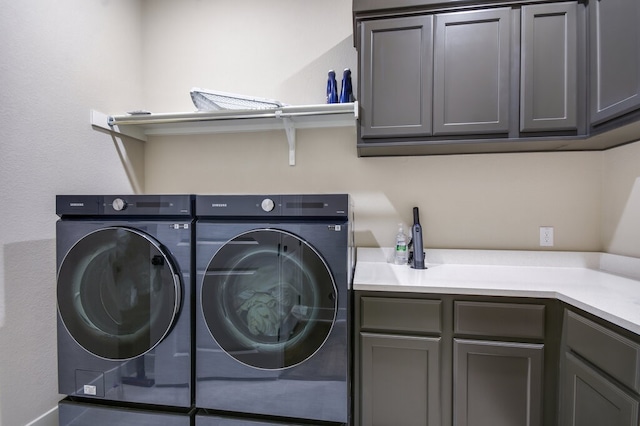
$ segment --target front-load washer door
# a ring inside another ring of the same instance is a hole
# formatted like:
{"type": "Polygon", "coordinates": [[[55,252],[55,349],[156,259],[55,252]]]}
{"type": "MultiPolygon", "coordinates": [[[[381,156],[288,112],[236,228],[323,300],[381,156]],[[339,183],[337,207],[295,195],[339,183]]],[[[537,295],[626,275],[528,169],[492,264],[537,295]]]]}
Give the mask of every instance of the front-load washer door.
{"type": "Polygon", "coordinates": [[[170,330],[177,316],[181,301],[181,288],[180,279],[170,257],[156,240],[142,232],[124,227],[108,227],[86,234],[68,251],[61,264],[58,272],[57,299],[60,316],[68,332],[84,349],[98,357],[110,360],[123,360],[137,357],[153,349],[170,330]]]}
{"type": "Polygon", "coordinates": [[[239,362],[255,368],[272,370],[289,368],[305,361],[321,348],[329,335],[336,317],[337,303],[337,291],[331,272],[321,256],[307,243],[298,237],[285,231],[270,229],[257,229],[237,236],[222,246],[211,259],[205,272],[202,285],[201,306],[205,321],[211,335],[224,351],[239,362]]]}

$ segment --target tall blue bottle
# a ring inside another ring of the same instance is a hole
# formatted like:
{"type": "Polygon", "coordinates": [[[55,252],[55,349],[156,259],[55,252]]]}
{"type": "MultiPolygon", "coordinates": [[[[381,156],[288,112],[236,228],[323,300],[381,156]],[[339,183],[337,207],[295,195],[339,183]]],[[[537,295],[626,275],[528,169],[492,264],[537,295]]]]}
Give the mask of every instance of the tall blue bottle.
{"type": "Polygon", "coordinates": [[[334,70],[330,70],[328,74],[327,89],[327,96],[326,96],[328,104],[334,103],[338,103],[339,99],[338,98],[338,93],[337,86],[336,75],[334,70]]]}
{"type": "Polygon", "coordinates": [[[343,72],[341,91],[339,101],[341,103],[346,103],[353,102],[353,94],[351,76],[351,72],[349,68],[345,68],[343,72]]]}

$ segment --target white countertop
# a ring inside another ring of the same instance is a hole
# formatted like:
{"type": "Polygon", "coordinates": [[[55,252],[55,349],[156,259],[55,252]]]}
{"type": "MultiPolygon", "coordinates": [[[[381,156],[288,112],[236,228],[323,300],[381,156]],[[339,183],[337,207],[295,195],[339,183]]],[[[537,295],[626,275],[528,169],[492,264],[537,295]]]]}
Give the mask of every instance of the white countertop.
{"type": "Polygon", "coordinates": [[[486,250],[426,250],[427,270],[415,270],[406,265],[396,265],[390,262],[392,249],[358,248],[353,286],[354,290],[498,296],[556,298],[640,335],[640,259],[601,253],[504,251],[486,250]]]}

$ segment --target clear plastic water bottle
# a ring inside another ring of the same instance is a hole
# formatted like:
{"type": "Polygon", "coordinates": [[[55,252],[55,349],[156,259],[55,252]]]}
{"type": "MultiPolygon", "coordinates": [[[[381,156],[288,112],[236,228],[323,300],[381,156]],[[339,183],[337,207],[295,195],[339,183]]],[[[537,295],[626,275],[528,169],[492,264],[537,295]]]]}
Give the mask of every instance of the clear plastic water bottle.
{"type": "Polygon", "coordinates": [[[339,101],[341,103],[346,103],[353,102],[353,93],[351,75],[351,71],[349,68],[345,68],[343,72],[341,91],[339,101]]]}
{"type": "Polygon", "coordinates": [[[398,265],[406,265],[408,262],[408,247],[407,235],[404,233],[403,224],[399,224],[399,228],[396,237],[395,251],[394,258],[394,263],[398,265]]]}
{"type": "Polygon", "coordinates": [[[326,98],[328,104],[337,103],[339,102],[338,95],[338,91],[337,86],[336,75],[334,70],[330,70],[328,74],[327,89],[327,93],[326,98]]]}

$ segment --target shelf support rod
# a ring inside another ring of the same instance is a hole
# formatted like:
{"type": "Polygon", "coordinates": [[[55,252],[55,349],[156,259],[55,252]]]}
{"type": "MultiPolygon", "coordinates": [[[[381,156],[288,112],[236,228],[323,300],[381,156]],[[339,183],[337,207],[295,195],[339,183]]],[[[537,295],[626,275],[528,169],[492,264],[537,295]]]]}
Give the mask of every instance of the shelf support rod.
{"type": "Polygon", "coordinates": [[[91,110],[90,115],[90,121],[93,128],[119,137],[124,136],[136,139],[145,142],[147,141],[147,137],[142,129],[124,125],[122,129],[118,124],[113,124],[110,116],[95,110],[91,110]]]}

